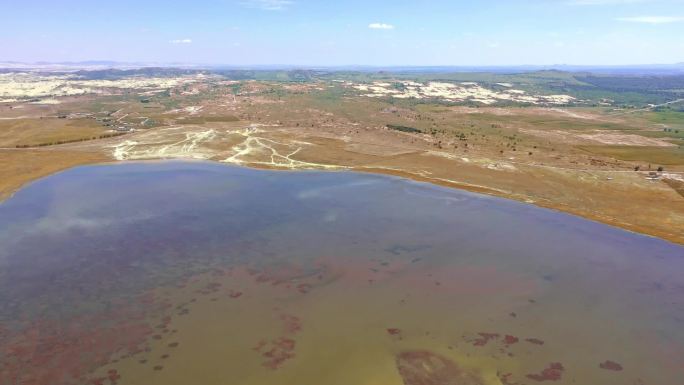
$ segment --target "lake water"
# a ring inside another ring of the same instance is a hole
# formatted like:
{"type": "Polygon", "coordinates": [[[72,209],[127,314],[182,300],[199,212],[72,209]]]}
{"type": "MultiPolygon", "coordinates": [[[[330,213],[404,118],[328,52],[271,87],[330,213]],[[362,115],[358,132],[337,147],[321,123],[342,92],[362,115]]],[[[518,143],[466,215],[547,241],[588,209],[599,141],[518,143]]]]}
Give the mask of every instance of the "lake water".
{"type": "Polygon", "coordinates": [[[125,384],[256,384],[518,385],[543,383],[652,385],[684,383],[684,247],[548,210],[510,201],[385,176],[340,172],[283,172],[254,170],[200,162],[156,162],[80,167],[34,182],[0,205],[0,385],[125,384]]]}

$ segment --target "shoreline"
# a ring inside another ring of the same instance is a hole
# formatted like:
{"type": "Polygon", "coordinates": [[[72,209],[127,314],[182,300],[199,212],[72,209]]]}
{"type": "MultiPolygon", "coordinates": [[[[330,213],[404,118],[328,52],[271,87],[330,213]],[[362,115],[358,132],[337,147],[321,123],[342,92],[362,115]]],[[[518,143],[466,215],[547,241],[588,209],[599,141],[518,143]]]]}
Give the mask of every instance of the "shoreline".
{"type": "Polygon", "coordinates": [[[213,164],[262,170],[299,172],[303,171],[326,172],[354,172],[397,177],[417,182],[426,183],[447,188],[460,190],[510,200],[517,202],[564,213],[640,235],[656,238],[679,245],[684,247],[684,234],[662,232],[647,226],[623,222],[617,219],[593,214],[568,206],[540,200],[530,200],[518,195],[494,188],[425,176],[403,170],[378,167],[348,167],[337,170],[310,168],[303,169],[275,167],[259,164],[233,164],[207,159],[158,158],[158,159],[120,160],[110,160],[87,162],[69,165],[48,170],[42,170],[29,180],[24,181],[17,186],[6,190],[0,190],[0,205],[14,196],[16,192],[43,178],[77,167],[99,165],[112,165],[130,163],[139,163],[163,161],[194,162],[209,162],[213,164]]]}
{"type": "Polygon", "coordinates": [[[603,224],[625,231],[645,236],[659,239],[679,245],[684,246],[684,235],[679,235],[676,233],[666,233],[654,230],[648,227],[622,222],[616,219],[602,216],[589,214],[583,211],[568,206],[540,201],[531,201],[518,197],[514,194],[503,193],[498,190],[481,186],[477,186],[456,182],[447,181],[418,175],[405,171],[381,170],[376,171],[364,170],[355,170],[353,171],[395,176],[415,181],[427,183],[448,188],[457,189],[509,200],[571,215],[587,220],[603,224]]]}

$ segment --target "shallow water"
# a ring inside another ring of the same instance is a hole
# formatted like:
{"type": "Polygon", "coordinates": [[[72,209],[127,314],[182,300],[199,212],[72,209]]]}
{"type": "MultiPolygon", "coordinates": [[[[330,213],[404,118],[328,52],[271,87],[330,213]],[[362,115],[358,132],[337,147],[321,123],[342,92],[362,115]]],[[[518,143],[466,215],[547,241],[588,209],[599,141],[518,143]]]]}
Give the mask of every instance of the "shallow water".
{"type": "Polygon", "coordinates": [[[276,172],[190,162],[159,162],[79,167],[32,183],[0,206],[0,384],[407,384],[596,384],[681,384],[684,377],[684,247],[530,205],[388,177],[354,173],[276,172]]]}

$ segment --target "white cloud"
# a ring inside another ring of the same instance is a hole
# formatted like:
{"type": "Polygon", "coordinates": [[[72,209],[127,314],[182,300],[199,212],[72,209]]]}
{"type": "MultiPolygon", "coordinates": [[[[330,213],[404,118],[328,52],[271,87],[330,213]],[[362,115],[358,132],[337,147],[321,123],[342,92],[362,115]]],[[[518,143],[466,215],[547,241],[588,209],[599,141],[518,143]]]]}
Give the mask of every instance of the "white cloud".
{"type": "Polygon", "coordinates": [[[294,3],[294,1],[288,0],[249,0],[241,2],[243,5],[251,8],[255,8],[268,11],[279,11],[285,9],[294,3]]]}
{"type": "Polygon", "coordinates": [[[684,17],[670,16],[638,16],[634,17],[625,17],[617,18],[617,20],[627,22],[641,23],[652,24],[665,24],[679,22],[684,22],[684,17]]]}
{"type": "Polygon", "coordinates": [[[368,25],[368,28],[372,29],[387,30],[391,30],[395,28],[393,25],[384,23],[372,23],[368,25]]]}
{"type": "Polygon", "coordinates": [[[185,39],[178,39],[170,40],[170,43],[173,44],[191,44],[192,42],[192,40],[187,38],[185,39]]]}

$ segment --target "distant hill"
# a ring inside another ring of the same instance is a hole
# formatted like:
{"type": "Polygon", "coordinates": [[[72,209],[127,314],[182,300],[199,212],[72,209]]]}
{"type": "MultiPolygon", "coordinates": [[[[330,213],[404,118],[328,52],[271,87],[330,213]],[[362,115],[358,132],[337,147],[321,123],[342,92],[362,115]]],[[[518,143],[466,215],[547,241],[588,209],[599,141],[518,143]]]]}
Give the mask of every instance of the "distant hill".
{"type": "Polygon", "coordinates": [[[225,72],[234,71],[291,71],[295,70],[368,72],[407,73],[491,73],[498,74],[535,72],[553,70],[567,72],[582,72],[598,74],[654,75],[663,74],[684,74],[684,63],[637,65],[572,65],[563,64],[549,65],[478,66],[375,66],[357,65],[335,66],[269,65],[255,65],[251,66],[239,65],[174,63],[136,62],[121,62],[106,60],[91,60],[72,62],[49,62],[43,61],[30,63],[14,61],[0,62],[0,69],[34,70],[39,71],[66,71],[89,70],[159,68],[202,69],[225,72]]]}

